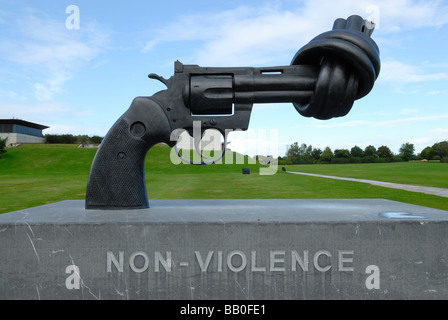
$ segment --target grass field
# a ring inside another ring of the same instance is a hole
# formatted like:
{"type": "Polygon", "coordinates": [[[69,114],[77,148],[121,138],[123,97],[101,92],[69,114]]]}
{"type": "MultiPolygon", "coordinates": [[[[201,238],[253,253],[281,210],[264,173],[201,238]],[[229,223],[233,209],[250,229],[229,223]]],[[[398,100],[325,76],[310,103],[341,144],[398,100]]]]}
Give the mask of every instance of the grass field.
{"type": "Polygon", "coordinates": [[[414,162],[382,163],[341,164],[327,165],[303,165],[287,166],[288,171],[295,171],[352,178],[367,179],[387,182],[444,188],[448,188],[448,164],[437,162],[427,162],[425,163],[416,161],[414,162]]]}
{"type": "MultiPolygon", "coordinates": [[[[241,199],[334,198],[381,198],[441,209],[448,210],[448,198],[374,186],[361,183],[293,175],[281,172],[271,176],[258,175],[260,165],[213,165],[209,166],[173,165],[170,161],[170,148],[162,146],[156,146],[150,150],[146,159],[146,176],[149,199],[241,199]],[[243,166],[251,169],[251,175],[242,175],[243,166]]],[[[6,154],[0,155],[0,213],[24,209],[63,200],[85,199],[85,192],[90,168],[96,149],[80,149],[72,145],[25,145],[18,148],[8,150],[6,154]]],[[[287,166],[288,170],[411,184],[448,188],[448,165],[436,163],[410,163],[373,164],[315,165],[287,166]]]]}

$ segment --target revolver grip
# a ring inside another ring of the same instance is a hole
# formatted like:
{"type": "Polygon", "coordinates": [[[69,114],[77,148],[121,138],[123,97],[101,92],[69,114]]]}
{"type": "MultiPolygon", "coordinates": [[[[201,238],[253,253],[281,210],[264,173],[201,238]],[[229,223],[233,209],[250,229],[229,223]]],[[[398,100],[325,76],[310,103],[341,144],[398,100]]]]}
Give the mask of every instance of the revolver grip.
{"type": "Polygon", "coordinates": [[[144,97],[135,99],[128,110],[113,126],[103,140],[94,158],[88,181],[86,196],[86,209],[141,209],[149,207],[145,178],[144,162],[147,153],[152,146],[162,142],[170,144],[170,136],[171,130],[169,121],[159,104],[150,98],[144,97]]]}

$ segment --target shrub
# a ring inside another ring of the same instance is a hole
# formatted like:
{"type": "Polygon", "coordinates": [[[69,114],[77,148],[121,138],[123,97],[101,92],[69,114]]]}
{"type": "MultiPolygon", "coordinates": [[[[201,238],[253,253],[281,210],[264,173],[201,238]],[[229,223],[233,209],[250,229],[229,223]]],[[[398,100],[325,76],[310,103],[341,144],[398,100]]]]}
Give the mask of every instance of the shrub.
{"type": "Polygon", "coordinates": [[[47,143],[52,144],[75,144],[77,139],[76,137],[70,134],[57,135],[49,134],[45,135],[45,136],[47,143]]]}
{"type": "Polygon", "coordinates": [[[60,135],[54,134],[46,134],[45,137],[48,144],[99,144],[101,143],[103,138],[98,136],[94,136],[90,137],[86,135],[81,135],[75,136],[71,134],[64,134],[60,135]]]}
{"type": "Polygon", "coordinates": [[[373,156],[366,156],[362,158],[361,157],[361,162],[364,163],[374,163],[376,158],[373,156]]]}
{"type": "Polygon", "coordinates": [[[278,165],[291,165],[293,164],[292,161],[281,159],[279,157],[278,161],[278,165]]]}
{"type": "Polygon", "coordinates": [[[349,159],[347,158],[333,158],[330,163],[333,164],[344,164],[349,163],[349,159]]]}
{"type": "Polygon", "coordinates": [[[0,139],[0,154],[5,153],[7,152],[6,147],[6,142],[8,138],[4,138],[6,139],[0,139]]]}
{"type": "Polygon", "coordinates": [[[349,162],[352,163],[361,163],[361,158],[359,157],[351,157],[350,159],[349,157],[349,162]]]}

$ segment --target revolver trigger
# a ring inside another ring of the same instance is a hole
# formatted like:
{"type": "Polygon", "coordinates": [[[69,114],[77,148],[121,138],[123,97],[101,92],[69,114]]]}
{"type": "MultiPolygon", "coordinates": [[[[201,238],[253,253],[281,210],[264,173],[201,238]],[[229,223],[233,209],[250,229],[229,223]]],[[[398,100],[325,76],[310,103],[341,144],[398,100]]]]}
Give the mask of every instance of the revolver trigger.
{"type": "Polygon", "coordinates": [[[152,73],[147,76],[151,79],[157,80],[163,83],[165,86],[169,87],[168,82],[168,80],[164,78],[163,77],[153,73],[152,73]]]}

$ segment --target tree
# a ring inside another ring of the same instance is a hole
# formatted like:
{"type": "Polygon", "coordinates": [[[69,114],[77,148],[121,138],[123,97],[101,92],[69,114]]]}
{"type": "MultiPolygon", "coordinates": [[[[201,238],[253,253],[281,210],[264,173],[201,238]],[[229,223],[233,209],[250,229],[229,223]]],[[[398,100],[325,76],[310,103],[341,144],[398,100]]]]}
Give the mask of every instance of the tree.
{"type": "Polygon", "coordinates": [[[299,147],[297,142],[295,142],[289,146],[287,150],[286,157],[287,160],[293,162],[291,163],[296,163],[298,158],[298,151],[299,147]]]}
{"type": "Polygon", "coordinates": [[[6,142],[8,138],[4,138],[6,139],[0,139],[0,154],[5,153],[7,152],[6,147],[6,142]]]}
{"type": "Polygon", "coordinates": [[[87,135],[78,135],[76,138],[76,143],[79,144],[85,144],[89,143],[89,136],[87,135]]]}
{"type": "Polygon", "coordinates": [[[311,163],[313,160],[312,151],[313,149],[312,145],[309,145],[306,149],[305,153],[304,158],[305,161],[311,163]]]}
{"type": "Polygon", "coordinates": [[[393,158],[393,154],[391,150],[386,146],[382,146],[378,148],[377,153],[378,157],[387,159],[391,159],[393,158]]]}
{"type": "Polygon", "coordinates": [[[351,150],[350,152],[352,157],[359,157],[359,158],[363,157],[364,153],[363,155],[363,150],[359,147],[358,146],[354,146],[351,150]]]}
{"type": "Polygon", "coordinates": [[[318,160],[321,158],[322,154],[322,150],[318,148],[313,148],[311,154],[313,159],[317,161],[318,160]]]}
{"type": "Polygon", "coordinates": [[[286,155],[286,159],[291,162],[295,164],[304,163],[311,163],[313,159],[313,157],[312,153],[313,149],[311,145],[308,146],[304,143],[299,146],[297,142],[294,142],[288,149],[286,155]]]}
{"type": "Polygon", "coordinates": [[[311,161],[312,159],[311,153],[312,151],[312,145],[308,146],[304,143],[299,147],[298,152],[298,157],[299,163],[306,163],[311,161]]]}
{"type": "Polygon", "coordinates": [[[374,157],[374,158],[378,157],[376,148],[374,146],[370,145],[366,147],[364,151],[364,156],[367,157],[374,157]]]}
{"type": "Polygon", "coordinates": [[[52,134],[46,134],[45,136],[47,143],[52,144],[75,144],[77,140],[77,138],[71,134],[64,134],[60,135],[52,134]]]}
{"type": "Polygon", "coordinates": [[[439,142],[433,145],[432,147],[437,155],[441,158],[443,158],[448,157],[448,141],[442,141],[444,142],[439,142]]]}
{"type": "Polygon", "coordinates": [[[97,136],[95,135],[90,138],[90,142],[93,144],[100,144],[102,142],[103,138],[104,137],[97,136]]]}
{"type": "Polygon", "coordinates": [[[420,156],[422,159],[426,159],[429,160],[433,159],[436,154],[435,150],[431,147],[427,146],[429,147],[427,147],[421,151],[420,156]]]}
{"type": "Polygon", "coordinates": [[[336,149],[334,152],[334,157],[337,158],[350,158],[350,151],[346,149],[336,149]]]}
{"type": "Polygon", "coordinates": [[[412,159],[414,157],[415,147],[414,149],[414,144],[408,142],[403,144],[399,150],[399,153],[402,158],[404,161],[408,161],[412,159]]]}
{"type": "Polygon", "coordinates": [[[322,154],[321,159],[323,161],[331,161],[334,157],[334,155],[331,149],[327,146],[324,150],[322,154]]]}
{"type": "Polygon", "coordinates": [[[99,144],[102,142],[103,138],[98,136],[94,136],[90,137],[87,135],[82,135],[74,136],[71,134],[64,134],[60,135],[56,134],[47,134],[45,135],[46,141],[47,143],[52,144],[90,144],[99,144]]]}

